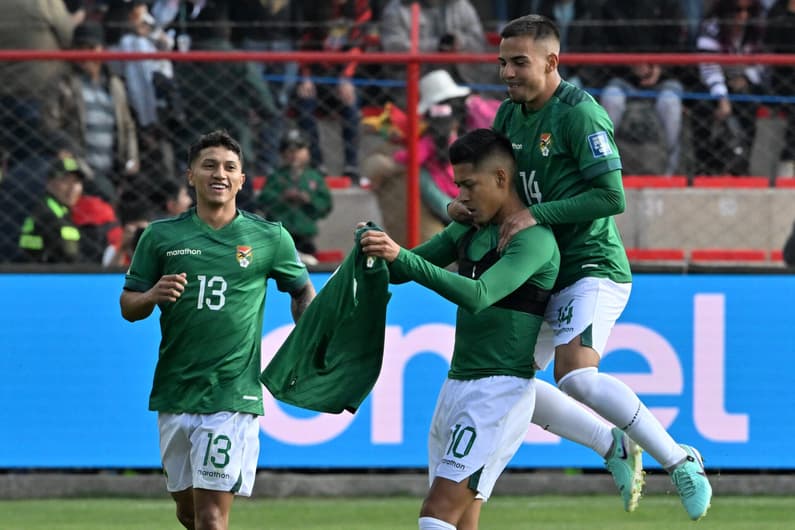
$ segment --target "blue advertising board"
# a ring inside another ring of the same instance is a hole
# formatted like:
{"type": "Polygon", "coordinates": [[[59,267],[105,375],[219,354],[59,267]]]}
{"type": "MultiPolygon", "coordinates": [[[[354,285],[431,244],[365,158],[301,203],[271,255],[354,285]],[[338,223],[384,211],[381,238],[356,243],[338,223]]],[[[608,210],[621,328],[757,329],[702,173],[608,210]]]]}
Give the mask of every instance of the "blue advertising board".
{"type": "MultiPolygon", "coordinates": [[[[795,469],[791,440],[795,438],[795,389],[789,369],[795,356],[795,312],[791,307],[795,286],[795,275],[685,275],[637,274],[629,304],[611,336],[601,368],[630,384],[677,440],[694,445],[707,457],[707,467],[729,469],[795,469]]],[[[116,274],[31,275],[6,273],[0,277],[4,303],[0,305],[0,404],[0,425],[6,444],[0,455],[0,468],[124,467],[145,468],[160,467],[155,414],[146,410],[159,339],[157,315],[131,325],[120,317],[118,299],[123,278],[116,274]]],[[[438,389],[445,377],[454,338],[455,307],[419,285],[394,286],[388,312],[383,369],[376,387],[356,414],[322,415],[278,403],[265,391],[265,414],[261,419],[261,466],[271,468],[420,468],[426,465],[426,436],[438,389]]],[[[532,426],[510,466],[519,468],[600,467],[603,461],[595,453],[532,426]]],[[[263,333],[263,364],[267,362],[291,329],[288,297],[270,287],[263,333]]],[[[314,274],[314,285],[322,286],[329,275],[314,274]]]]}

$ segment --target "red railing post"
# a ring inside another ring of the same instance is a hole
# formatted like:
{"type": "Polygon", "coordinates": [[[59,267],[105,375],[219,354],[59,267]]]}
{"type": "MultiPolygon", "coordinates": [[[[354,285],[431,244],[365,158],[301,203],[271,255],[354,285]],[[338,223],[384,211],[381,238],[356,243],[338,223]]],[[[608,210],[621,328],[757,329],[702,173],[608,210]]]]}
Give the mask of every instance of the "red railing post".
{"type": "Polygon", "coordinates": [[[411,16],[410,53],[412,57],[407,63],[407,114],[408,118],[407,127],[407,137],[408,159],[406,207],[407,217],[407,243],[409,248],[415,247],[420,241],[420,216],[419,169],[417,145],[419,126],[419,118],[417,112],[419,97],[418,89],[420,66],[418,53],[419,49],[419,25],[420,7],[418,2],[413,2],[411,6],[411,16]]]}

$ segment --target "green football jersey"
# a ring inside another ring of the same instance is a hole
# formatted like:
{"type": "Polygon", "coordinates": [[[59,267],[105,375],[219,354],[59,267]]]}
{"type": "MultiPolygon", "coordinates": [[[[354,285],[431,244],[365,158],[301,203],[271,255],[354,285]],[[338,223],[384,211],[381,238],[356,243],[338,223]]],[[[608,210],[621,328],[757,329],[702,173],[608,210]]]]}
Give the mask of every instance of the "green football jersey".
{"type": "Polygon", "coordinates": [[[298,258],[292,238],[281,225],[242,211],[227,225],[217,230],[204,223],[192,209],[180,216],[151,223],[141,236],[125,280],[124,289],[142,292],[148,290],[165,274],[187,273],[185,290],[176,302],[160,304],[160,326],[162,335],[149,404],[150,410],[175,413],[212,413],[222,411],[236,411],[263,414],[262,389],[258,379],[261,370],[260,359],[264,305],[268,279],[273,278],[280,291],[293,291],[308,282],[308,272],[298,258]]]}
{"type": "Polygon", "coordinates": [[[412,280],[433,290],[459,306],[457,311],[454,352],[448,377],[452,379],[474,379],[497,375],[533,377],[535,371],[533,354],[548,296],[557,276],[560,257],[553,233],[547,226],[539,225],[518,232],[500,256],[496,251],[500,228],[492,224],[475,231],[472,227],[454,222],[432,238],[411,251],[402,249],[390,268],[391,282],[412,280]],[[441,268],[457,261],[459,265],[459,275],[441,268]]]}
{"type": "MultiPolygon", "coordinates": [[[[548,102],[539,111],[528,111],[523,105],[507,100],[502,103],[494,120],[494,128],[505,135],[511,140],[517,161],[518,173],[517,184],[521,197],[530,206],[546,202],[570,199],[592,189],[590,179],[621,169],[621,161],[613,136],[613,127],[604,109],[586,92],[563,80],[548,102]]],[[[593,219],[552,225],[561,253],[561,267],[555,290],[559,290],[586,276],[604,277],[620,283],[631,282],[631,272],[622,241],[613,217],[592,218],[588,216],[588,203],[578,205],[577,218],[593,219]]]]}

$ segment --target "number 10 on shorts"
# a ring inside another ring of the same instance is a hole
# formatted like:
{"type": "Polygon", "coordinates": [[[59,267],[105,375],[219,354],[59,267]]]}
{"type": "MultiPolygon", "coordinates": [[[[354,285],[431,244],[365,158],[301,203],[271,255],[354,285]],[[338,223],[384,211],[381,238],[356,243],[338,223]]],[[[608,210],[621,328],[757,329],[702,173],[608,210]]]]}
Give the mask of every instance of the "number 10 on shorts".
{"type": "Polygon", "coordinates": [[[446,452],[447,455],[451,455],[457,458],[461,458],[467,456],[471,450],[477,435],[474,428],[470,426],[464,427],[462,428],[461,424],[456,424],[450,439],[450,444],[446,452]]]}

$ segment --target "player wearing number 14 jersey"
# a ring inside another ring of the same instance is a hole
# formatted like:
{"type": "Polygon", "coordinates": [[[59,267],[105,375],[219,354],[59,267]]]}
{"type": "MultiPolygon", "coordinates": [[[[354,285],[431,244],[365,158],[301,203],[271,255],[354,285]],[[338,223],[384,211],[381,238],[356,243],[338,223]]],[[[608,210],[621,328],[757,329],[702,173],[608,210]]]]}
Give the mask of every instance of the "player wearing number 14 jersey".
{"type": "Polygon", "coordinates": [[[533,205],[533,213],[539,223],[551,225],[561,250],[562,260],[556,287],[557,292],[585,276],[609,278],[618,283],[632,282],[626,253],[613,217],[601,215],[608,202],[623,204],[620,155],[613,139],[612,125],[603,108],[586,92],[562,80],[549,103],[536,111],[526,109],[523,105],[507,100],[500,106],[493,126],[511,139],[519,171],[518,185],[521,197],[529,205],[533,205]],[[603,198],[591,191],[609,178],[614,193],[603,198]],[[554,202],[573,198],[581,195],[576,215],[571,216],[571,207],[554,202]]]}
{"type": "Polygon", "coordinates": [[[616,427],[610,429],[579,411],[552,388],[537,384],[537,400],[532,422],[562,436],[583,443],[603,455],[620,491],[627,511],[635,509],[643,484],[639,445],[668,470],[689,516],[695,520],[705,515],[711,501],[711,490],[698,452],[690,446],[679,446],[629,386],[598,369],[611,330],[626,305],[631,289],[631,275],[625,251],[612,216],[623,212],[625,206],[620,157],[613,138],[613,127],[605,110],[584,91],[562,80],[558,71],[560,36],[557,28],[547,17],[528,15],[509,22],[502,31],[499,55],[500,75],[510,94],[495,116],[494,128],[510,138],[518,166],[520,194],[529,206],[502,222],[500,248],[519,231],[539,223],[551,225],[561,253],[560,273],[545,314],[546,331],[542,330],[535,352],[536,363],[543,369],[555,357],[554,375],[560,390],[586,405],[616,427]]]}
{"type": "Polygon", "coordinates": [[[226,529],[234,494],[249,495],[253,485],[259,450],[259,428],[257,417],[263,413],[262,399],[260,349],[267,280],[273,278],[279,290],[291,293],[293,318],[297,320],[316,293],[288,232],[282,226],[237,209],[235,198],[244,181],[240,147],[227,133],[218,131],[203,136],[190,148],[188,182],[196,190],[196,207],[177,217],[151,223],[141,236],[128,271],[120,301],[123,317],[131,322],[147,318],[158,305],[160,312],[161,344],[148,408],[158,412],[161,456],[169,490],[177,504],[177,517],[185,528],[226,529]]]}

